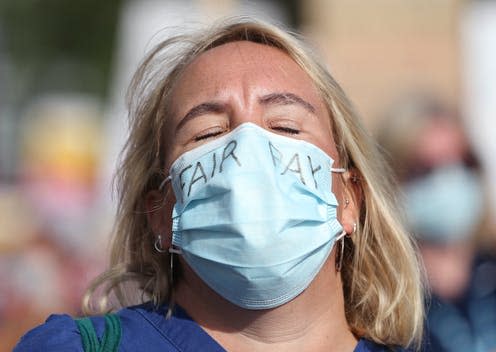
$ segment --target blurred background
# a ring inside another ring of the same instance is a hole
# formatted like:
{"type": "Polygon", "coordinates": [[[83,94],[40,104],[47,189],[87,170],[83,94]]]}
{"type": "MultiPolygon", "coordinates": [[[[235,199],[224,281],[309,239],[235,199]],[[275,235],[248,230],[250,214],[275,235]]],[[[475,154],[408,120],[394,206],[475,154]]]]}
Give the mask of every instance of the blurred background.
{"type": "Polygon", "coordinates": [[[496,145],[496,1],[442,0],[371,0],[244,1],[240,0],[92,0],[78,1],[50,0],[0,0],[0,342],[0,351],[10,351],[23,332],[41,323],[53,312],[79,313],[80,300],[88,282],[105,268],[108,236],[111,230],[115,204],[111,196],[111,177],[127,132],[124,95],[132,74],[146,52],[172,32],[199,26],[224,16],[242,14],[256,16],[303,32],[321,52],[332,73],[348,94],[368,127],[377,137],[398,176],[403,190],[409,224],[419,241],[433,295],[427,326],[444,327],[432,330],[431,349],[437,351],[496,351],[496,267],[495,263],[496,145]]]}

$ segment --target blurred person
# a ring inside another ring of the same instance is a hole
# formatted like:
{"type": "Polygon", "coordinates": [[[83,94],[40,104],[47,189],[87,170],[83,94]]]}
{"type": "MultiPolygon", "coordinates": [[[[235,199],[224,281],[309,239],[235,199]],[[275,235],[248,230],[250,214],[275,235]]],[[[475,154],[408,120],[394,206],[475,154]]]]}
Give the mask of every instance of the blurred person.
{"type": "Polygon", "coordinates": [[[18,190],[10,185],[1,184],[0,189],[0,294],[0,342],[1,340],[0,351],[11,351],[21,333],[33,326],[31,318],[35,318],[36,323],[42,322],[48,312],[43,312],[41,316],[33,317],[35,304],[30,300],[25,290],[20,290],[18,284],[24,276],[18,270],[21,261],[20,254],[24,248],[36,238],[36,218],[18,190]],[[26,318],[21,321],[16,318],[20,315],[26,318]]]}
{"type": "MultiPolygon", "coordinates": [[[[20,236],[22,243],[17,244],[17,248],[11,248],[0,256],[0,335],[2,343],[0,347],[0,351],[11,351],[22,332],[36,324],[42,322],[47,314],[55,310],[63,310],[74,313],[79,312],[82,287],[85,283],[85,273],[88,269],[86,265],[84,266],[77,264],[87,258],[82,258],[76,253],[70,253],[50,235],[42,232],[41,228],[36,228],[29,239],[24,233],[20,236]]],[[[20,241],[13,238],[11,242],[20,241]]],[[[20,221],[19,217],[15,217],[16,221],[20,221]]],[[[16,236],[15,232],[10,234],[16,236]]]]}
{"type": "Polygon", "coordinates": [[[97,197],[98,165],[103,150],[99,106],[98,100],[91,95],[50,93],[32,100],[27,107],[23,118],[19,168],[20,178],[19,184],[25,198],[32,206],[46,235],[53,236],[58,243],[72,251],[76,250],[89,256],[96,252],[92,244],[102,236],[93,230],[96,217],[92,210],[98,201],[97,197]]]}
{"type": "Polygon", "coordinates": [[[194,34],[176,36],[158,45],[139,67],[130,90],[130,133],[117,174],[119,203],[110,269],[95,280],[84,301],[85,311],[99,313],[91,318],[74,319],[67,315],[52,315],[46,323],[24,335],[14,351],[120,350],[175,351],[399,351],[420,345],[423,325],[423,285],[414,245],[395,212],[396,206],[387,169],[341,88],[300,39],[275,26],[255,21],[235,18],[194,34]],[[103,314],[120,306],[116,313],[103,314]]]}
{"type": "Polygon", "coordinates": [[[407,219],[411,229],[418,239],[432,295],[427,312],[428,349],[437,352],[471,351],[476,352],[496,351],[496,262],[493,253],[483,251],[477,246],[478,238],[483,230],[484,216],[487,211],[484,186],[482,180],[481,167],[471,148],[462,123],[456,111],[436,98],[420,94],[403,99],[390,110],[378,128],[378,142],[389,155],[404,192],[407,219]]]}
{"type": "Polygon", "coordinates": [[[18,177],[12,185],[0,187],[0,272],[0,335],[2,342],[0,351],[11,351],[23,331],[44,321],[48,313],[57,310],[75,314],[80,313],[80,300],[90,279],[105,268],[102,250],[101,232],[96,231],[94,222],[100,219],[93,215],[93,207],[96,201],[96,166],[102,151],[99,123],[99,111],[97,100],[86,95],[74,94],[47,93],[30,101],[20,119],[22,130],[17,141],[19,145],[19,163],[18,177]]]}

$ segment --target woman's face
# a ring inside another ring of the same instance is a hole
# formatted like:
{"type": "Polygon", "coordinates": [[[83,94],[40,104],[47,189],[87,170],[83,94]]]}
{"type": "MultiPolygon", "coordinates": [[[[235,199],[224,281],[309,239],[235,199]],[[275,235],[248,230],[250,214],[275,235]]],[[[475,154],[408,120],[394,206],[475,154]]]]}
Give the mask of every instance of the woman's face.
{"type": "Polygon", "coordinates": [[[221,45],[202,54],[187,67],[174,88],[171,100],[171,119],[166,137],[168,154],[166,160],[166,168],[169,168],[173,161],[185,152],[229,132],[241,124],[248,121],[272,132],[293,138],[305,140],[319,147],[336,161],[335,168],[339,163],[335,145],[332,136],[330,119],[325,105],[313,82],[301,68],[288,56],[280,50],[264,45],[246,41],[241,41],[221,45]]]}
{"type": "MultiPolygon", "coordinates": [[[[230,132],[242,123],[251,122],[271,132],[312,143],[324,151],[335,161],[333,167],[341,167],[332,131],[331,121],[325,104],[313,82],[305,72],[287,55],[279,50],[268,46],[246,41],[240,41],[221,45],[202,54],[189,65],[178,79],[171,96],[171,104],[167,131],[165,135],[165,142],[166,157],[165,170],[169,170],[172,163],[182,154],[201,145],[230,132]]],[[[347,196],[352,203],[343,211],[342,206],[338,207],[338,218],[348,233],[352,233],[353,225],[358,216],[352,198],[347,196]]],[[[343,183],[340,175],[333,174],[332,190],[340,204],[344,204],[343,195],[343,183]]],[[[174,201],[172,194],[168,191],[166,213],[170,214],[174,201]]],[[[165,223],[162,230],[156,229],[155,233],[162,233],[170,228],[170,223],[165,223]]],[[[164,218],[171,220],[168,216],[159,215],[162,222],[164,218]]],[[[163,245],[170,245],[170,239],[163,245]]]]}

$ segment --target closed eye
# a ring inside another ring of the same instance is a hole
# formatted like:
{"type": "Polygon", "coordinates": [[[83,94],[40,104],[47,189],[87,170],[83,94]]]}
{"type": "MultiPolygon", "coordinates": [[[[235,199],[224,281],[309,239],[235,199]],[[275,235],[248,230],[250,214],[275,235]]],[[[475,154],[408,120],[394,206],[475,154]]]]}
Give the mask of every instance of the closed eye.
{"type": "Polygon", "coordinates": [[[209,132],[202,134],[199,135],[194,138],[195,143],[196,142],[207,139],[212,138],[219,135],[223,133],[223,131],[221,130],[216,130],[218,131],[209,132]]]}
{"type": "Polygon", "coordinates": [[[278,131],[289,134],[294,135],[299,134],[300,132],[299,130],[292,128],[283,126],[279,126],[277,127],[272,127],[272,129],[278,131]]]}

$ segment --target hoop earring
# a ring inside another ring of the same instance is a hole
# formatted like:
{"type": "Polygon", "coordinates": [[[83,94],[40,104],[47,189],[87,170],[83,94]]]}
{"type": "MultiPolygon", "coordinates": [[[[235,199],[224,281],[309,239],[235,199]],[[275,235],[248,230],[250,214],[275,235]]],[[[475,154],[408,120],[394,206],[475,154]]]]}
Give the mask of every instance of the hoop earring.
{"type": "Polygon", "coordinates": [[[156,251],[160,253],[164,253],[168,251],[162,247],[162,236],[159,234],[156,239],[154,243],[154,247],[156,251]]]}

